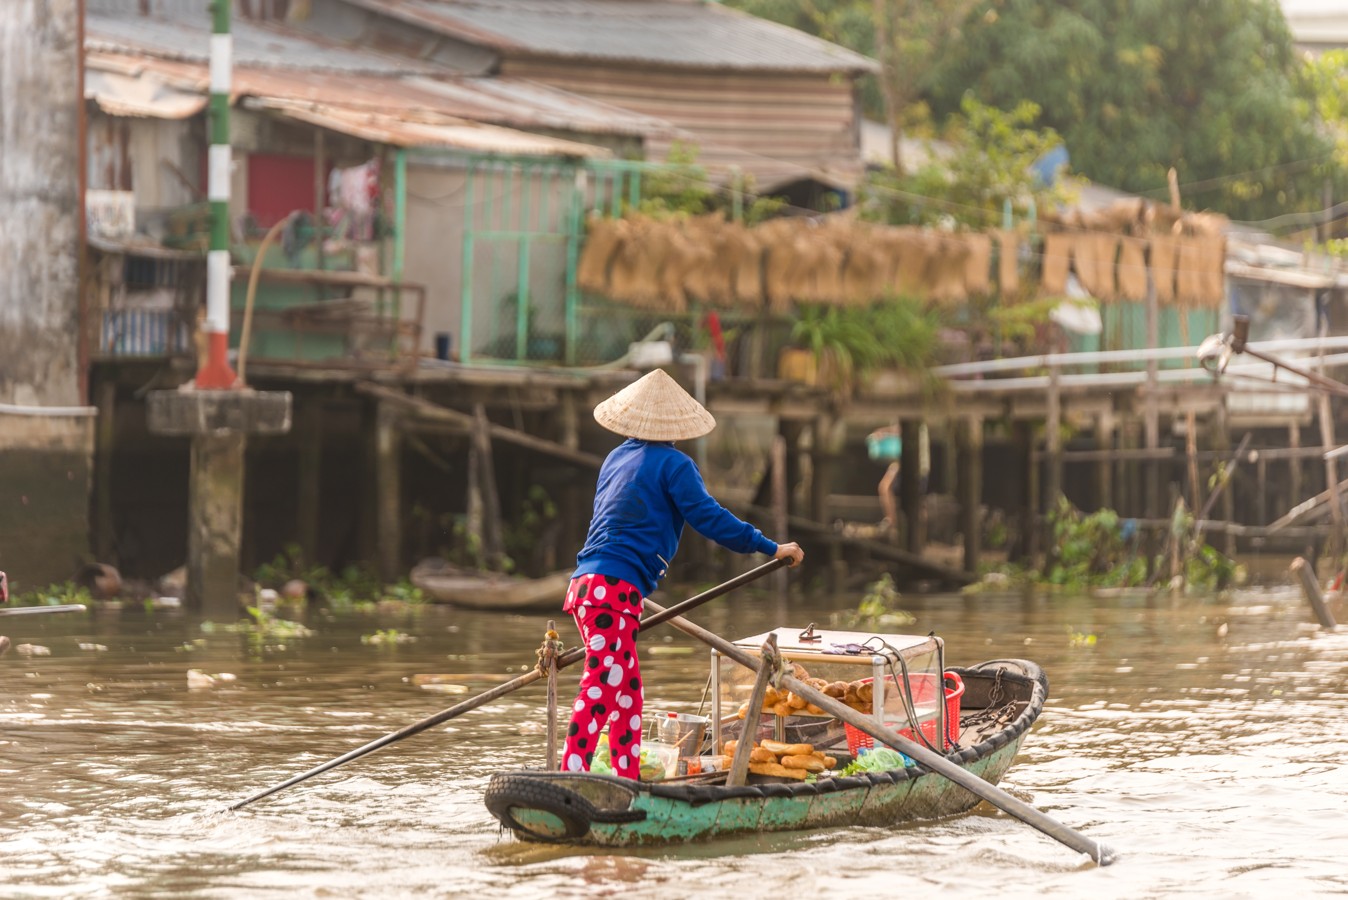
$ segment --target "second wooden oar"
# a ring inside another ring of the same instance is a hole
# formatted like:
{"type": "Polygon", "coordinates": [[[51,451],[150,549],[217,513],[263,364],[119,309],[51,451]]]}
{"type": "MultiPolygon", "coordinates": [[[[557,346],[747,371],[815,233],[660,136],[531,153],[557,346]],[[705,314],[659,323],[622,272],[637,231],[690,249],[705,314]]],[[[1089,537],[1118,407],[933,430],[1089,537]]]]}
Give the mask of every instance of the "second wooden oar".
{"type": "MultiPolygon", "coordinates": [[[[907,755],[929,770],[946,778],[1007,813],[1071,848],[1089,856],[1103,867],[1114,861],[1116,854],[1108,847],[1075,831],[968,771],[941,755],[914,742],[791,675],[782,674],[779,684],[832,715],[907,755]]],[[[676,628],[702,641],[739,664],[753,671],[761,670],[761,660],[730,642],[677,615],[669,620],[676,628]]],[[[657,614],[674,613],[676,608],[664,609],[647,599],[645,606],[657,614]]]]}
{"type": "MultiPolygon", "coordinates": [[[[385,736],[229,806],[228,810],[235,810],[314,776],[459,716],[545,677],[545,673],[536,667],[524,675],[385,736]]],[[[643,631],[655,625],[660,624],[753,581],[787,564],[787,560],[775,559],[656,614],[643,618],[641,624],[643,631]]],[[[576,647],[557,657],[557,667],[562,668],[584,659],[584,649],[576,647]]]]}

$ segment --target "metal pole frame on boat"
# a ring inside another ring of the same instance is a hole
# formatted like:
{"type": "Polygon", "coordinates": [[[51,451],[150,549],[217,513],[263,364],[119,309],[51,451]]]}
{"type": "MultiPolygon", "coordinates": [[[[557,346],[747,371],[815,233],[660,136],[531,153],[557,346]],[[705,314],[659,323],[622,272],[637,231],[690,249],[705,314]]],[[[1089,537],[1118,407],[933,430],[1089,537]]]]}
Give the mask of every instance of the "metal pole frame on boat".
{"type": "MultiPolygon", "coordinates": [[[[873,719],[856,711],[792,675],[783,673],[779,679],[781,685],[834,716],[907,755],[929,770],[944,777],[1003,811],[1069,847],[1088,856],[1100,866],[1110,865],[1117,857],[1115,851],[1098,841],[1086,837],[966,770],[943,756],[919,745],[873,719]]],[[[667,620],[681,631],[708,644],[744,667],[757,672],[763,663],[732,643],[677,615],[667,620]]],[[[657,614],[671,612],[648,599],[644,602],[648,609],[657,614]]]]}

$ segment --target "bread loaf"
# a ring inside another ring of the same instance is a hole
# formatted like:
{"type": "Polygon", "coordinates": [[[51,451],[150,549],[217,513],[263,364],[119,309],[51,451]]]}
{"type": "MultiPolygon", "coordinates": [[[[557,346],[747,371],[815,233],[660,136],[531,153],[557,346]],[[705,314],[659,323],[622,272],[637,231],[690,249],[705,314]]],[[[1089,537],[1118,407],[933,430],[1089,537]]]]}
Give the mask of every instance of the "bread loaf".
{"type": "Polygon", "coordinates": [[[748,770],[753,774],[803,780],[808,777],[810,773],[804,769],[791,769],[776,763],[751,763],[748,770]]]}

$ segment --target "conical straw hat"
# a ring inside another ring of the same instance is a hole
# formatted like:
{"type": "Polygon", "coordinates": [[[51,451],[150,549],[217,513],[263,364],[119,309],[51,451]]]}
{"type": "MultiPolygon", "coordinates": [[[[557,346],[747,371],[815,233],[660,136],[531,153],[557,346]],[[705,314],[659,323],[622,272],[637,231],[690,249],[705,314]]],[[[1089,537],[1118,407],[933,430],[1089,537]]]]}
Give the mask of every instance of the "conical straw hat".
{"type": "Polygon", "coordinates": [[[622,436],[650,441],[673,441],[694,439],[709,433],[716,425],[713,416],[662,369],[655,369],[597,405],[594,411],[595,420],[604,427],[622,436]]]}

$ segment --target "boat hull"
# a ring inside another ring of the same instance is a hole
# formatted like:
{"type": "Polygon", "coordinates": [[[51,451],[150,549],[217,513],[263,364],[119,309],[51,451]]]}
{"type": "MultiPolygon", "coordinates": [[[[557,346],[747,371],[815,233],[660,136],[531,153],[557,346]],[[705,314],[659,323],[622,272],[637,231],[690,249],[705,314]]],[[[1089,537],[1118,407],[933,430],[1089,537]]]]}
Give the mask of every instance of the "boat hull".
{"type": "MultiPolygon", "coordinates": [[[[884,825],[956,815],[972,809],[980,801],[973,793],[919,766],[900,770],[821,779],[812,783],[764,783],[732,788],[719,785],[681,785],[635,782],[610,776],[536,771],[497,774],[489,784],[485,801],[492,814],[521,839],[618,847],[698,840],[756,832],[800,830],[848,825],[884,825]]],[[[1041,711],[1048,687],[1040,667],[1022,660],[1008,660],[960,670],[972,703],[985,702],[995,687],[1022,692],[1021,709],[1014,719],[970,745],[947,754],[949,759],[991,784],[997,784],[1011,765],[1028,730],[1041,711]]],[[[962,719],[980,710],[968,702],[962,708],[962,719]]]]}
{"type": "Polygon", "coordinates": [[[498,611],[541,611],[552,610],[560,612],[570,580],[571,569],[561,570],[536,578],[526,578],[488,573],[463,572],[451,568],[420,564],[410,572],[410,581],[435,601],[462,608],[498,611]]]}

